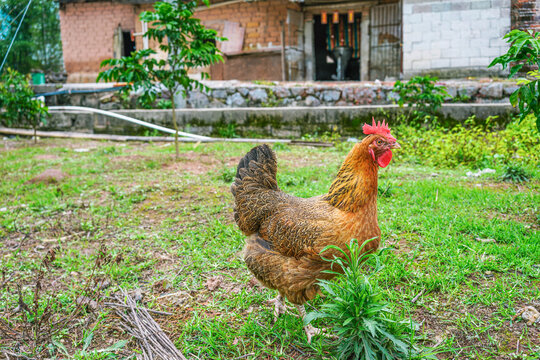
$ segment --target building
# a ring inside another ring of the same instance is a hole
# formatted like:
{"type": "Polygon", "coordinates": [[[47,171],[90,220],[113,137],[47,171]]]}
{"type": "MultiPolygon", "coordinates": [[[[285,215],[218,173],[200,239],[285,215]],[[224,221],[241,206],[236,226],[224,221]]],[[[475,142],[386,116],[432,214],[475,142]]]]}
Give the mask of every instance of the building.
{"type": "MultiPolygon", "coordinates": [[[[471,75],[497,75],[500,69],[486,69],[492,59],[504,53],[508,47],[501,37],[512,28],[540,30],[540,0],[453,0],[449,1],[427,0],[251,0],[214,0],[209,7],[200,7],[195,15],[208,27],[215,29],[229,40],[218,45],[225,54],[225,63],[212,66],[209,70],[213,80],[317,80],[369,80],[407,77],[428,72],[443,77],[459,77],[471,75]]],[[[71,82],[95,81],[101,61],[114,56],[118,57],[140,48],[157,46],[141,36],[146,26],[137,19],[142,11],[151,10],[153,0],[59,0],[62,38],[65,67],[71,82]]]]}

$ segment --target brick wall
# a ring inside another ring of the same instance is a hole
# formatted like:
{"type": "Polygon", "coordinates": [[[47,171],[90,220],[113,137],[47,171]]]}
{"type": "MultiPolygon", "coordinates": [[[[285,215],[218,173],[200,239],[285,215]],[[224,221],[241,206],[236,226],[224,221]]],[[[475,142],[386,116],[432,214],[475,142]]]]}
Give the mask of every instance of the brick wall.
{"type": "MultiPolygon", "coordinates": [[[[508,45],[500,38],[510,30],[510,0],[475,0],[471,1],[459,0],[444,1],[428,0],[403,0],[403,70],[405,77],[421,73],[429,72],[444,76],[480,75],[488,72],[487,67],[493,58],[506,52],[508,45]]],[[[500,68],[489,71],[499,72],[500,68]]]]}
{"type": "Polygon", "coordinates": [[[90,3],[70,3],[63,5],[60,11],[61,34],[65,67],[68,74],[68,82],[93,82],[99,71],[99,64],[105,59],[113,57],[113,40],[114,30],[120,25],[124,31],[135,30],[136,11],[134,5],[106,2],[92,2],[90,3]]]}
{"type": "Polygon", "coordinates": [[[511,15],[512,29],[519,29],[523,30],[532,29],[536,31],[540,31],[540,0],[511,0],[511,15]]]}
{"type": "MultiPolygon", "coordinates": [[[[201,19],[204,25],[208,27],[216,30],[221,34],[223,27],[224,21],[231,21],[240,23],[241,27],[245,28],[243,48],[245,50],[273,47],[281,45],[280,36],[282,27],[279,21],[285,21],[287,18],[287,9],[300,10],[298,5],[287,0],[266,0],[268,1],[245,2],[215,7],[196,12],[195,16],[201,19]]],[[[288,45],[296,41],[292,38],[291,41],[286,41],[288,45]]]]}

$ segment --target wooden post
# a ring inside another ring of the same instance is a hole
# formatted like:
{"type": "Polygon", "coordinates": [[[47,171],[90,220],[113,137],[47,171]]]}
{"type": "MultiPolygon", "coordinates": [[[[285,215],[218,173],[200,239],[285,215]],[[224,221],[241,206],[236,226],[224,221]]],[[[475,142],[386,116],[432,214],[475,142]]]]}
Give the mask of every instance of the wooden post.
{"type": "Polygon", "coordinates": [[[281,59],[282,81],[286,81],[286,67],[285,48],[285,25],[283,21],[280,22],[282,28],[281,31],[281,59]]]}

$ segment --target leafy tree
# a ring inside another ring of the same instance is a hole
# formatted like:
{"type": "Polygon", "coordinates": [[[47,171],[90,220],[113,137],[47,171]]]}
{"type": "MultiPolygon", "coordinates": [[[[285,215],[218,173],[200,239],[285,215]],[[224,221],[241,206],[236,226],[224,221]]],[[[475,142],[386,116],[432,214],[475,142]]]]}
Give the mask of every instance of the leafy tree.
{"type": "MultiPolygon", "coordinates": [[[[40,69],[47,73],[61,71],[63,67],[63,62],[59,20],[59,3],[55,0],[33,0],[22,23],[5,65],[10,67],[22,73],[27,73],[34,69],[40,69]]],[[[0,0],[0,62],[6,53],[10,43],[21,20],[23,12],[28,2],[19,0],[0,0]]]]}
{"type": "Polygon", "coordinates": [[[434,115],[441,106],[445,98],[449,96],[445,86],[437,86],[436,83],[439,78],[427,76],[416,76],[411,78],[408,82],[404,83],[398,80],[394,85],[393,91],[398,95],[397,103],[402,108],[406,103],[409,109],[407,118],[417,120],[422,120],[431,115],[434,115]]]}
{"type": "Polygon", "coordinates": [[[540,132],[540,32],[533,32],[532,30],[524,31],[515,29],[509,32],[503,37],[510,45],[508,52],[494,59],[488,67],[491,67],[497,64],[501,64],[504,69],[510,67],[509,79],[515,75],[526,66],[534,69],[527,73],[528,78],[523,78],[518,80],[519,88],[511,94],[510,99],[511,104],[519,109],[521,122],[528,114],[535,114],[537,128],[540,132]]]}
{"type": "MultiPolygon", "coordinates": [[[[150,49],[138,50],[129,56],[118,59],[109,59],[102,62],[101,67],[111,67],[100,73],[97,80],[128,82],[128,86],[123,89],[124,92],[134,91],[141,91],[142,95],[139,100],[147,104],[153,103],[165,87],[170,96],[171,102],[173,127],[176,131],[175,136],[176,157],[179,157],[178,142],[178,126],[176,118],[174,95],[180,91],[185,96],[187,91],[194,89],[206,90],[206,88],[201,82],[188,76],[189,69],[208,66],[219,61],[223,61],[220,51],[215,46],[216,41],[225,40],[217,36],[216,30],[205,28],[199,19],[194,18],[193,14],[198,3],[196,0],[185,2],[181,0],[175,0],[171,2],[155,2],[153,12],[143,12],[139,18],[143,21],[149,23],[149,29],[145,34],[148,38],[156,40],[160,43],[159,49],[169,54],[167,59],[157,59],[151,56],[156,54],[156,50],[150,49]]],[[[209,77],[208,73],[202,72],[202,80],[209,77]]],[[[207,6],[209,0],[203,0],[207,6]]]]}
{"type": "Polygon", "coordinates": [[[28,78],[15,70],[8,68],[0,78],[0,124],[7,127],[18,126],[31,126],[34,131],[34,140],[37,141],[36,132],[38,127],[44,120],[44,116],[48,115],[48,110],[40,100],[31,98],[35,95],[28,82],[28,78]]]}

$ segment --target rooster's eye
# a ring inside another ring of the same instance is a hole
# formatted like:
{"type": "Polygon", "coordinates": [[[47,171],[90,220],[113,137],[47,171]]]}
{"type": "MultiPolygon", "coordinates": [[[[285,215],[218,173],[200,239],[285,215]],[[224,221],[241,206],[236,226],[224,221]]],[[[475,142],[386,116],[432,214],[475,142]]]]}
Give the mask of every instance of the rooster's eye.
{"type": "Polygon", "coordinates": [[[382,145],[383,141],[379,139],[378,141],[377,139],[377,145],[382,145]]]}

